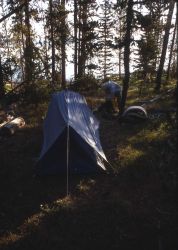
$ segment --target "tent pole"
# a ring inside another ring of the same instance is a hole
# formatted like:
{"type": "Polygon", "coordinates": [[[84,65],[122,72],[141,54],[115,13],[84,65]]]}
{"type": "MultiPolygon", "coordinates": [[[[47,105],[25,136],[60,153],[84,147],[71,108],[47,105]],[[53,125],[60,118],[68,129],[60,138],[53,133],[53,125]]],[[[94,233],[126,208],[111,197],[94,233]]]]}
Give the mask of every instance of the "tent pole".
{"type": "Polygon", "coordinates": [[[67,124],[67,158],[66,165],[67,165],[66,168],[67,166],[66,171],[66,193],[68,197],[69,193],[69,124],[67,124]]]}

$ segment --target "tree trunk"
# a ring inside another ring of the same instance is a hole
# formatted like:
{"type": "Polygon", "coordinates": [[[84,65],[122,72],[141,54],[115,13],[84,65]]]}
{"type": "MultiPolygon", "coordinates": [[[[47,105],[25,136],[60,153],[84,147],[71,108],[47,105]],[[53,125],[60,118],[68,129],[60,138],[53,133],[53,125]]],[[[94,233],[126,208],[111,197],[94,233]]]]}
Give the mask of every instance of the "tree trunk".
{"type": "Polygon", "coordinates": [[[163,40],[163,44],[161,56],[159,66],[157,73],[156,82],[155,90],[158,91],[160,90],[161,86],[161,79],[163,71],[166,55],[167,48],[169,39],[169,34],[171,26],[171,22],[174,8],[174,4],[175,4],[174,0],[171,0],[169,7],[168,15],[167,20],[167,22],[165,28],[165,32],[163,40]]]}
{"type": "Polygon", "coordinates": [[[85,31],[86,33],[87,19],[87,3],[83,3],[82,8],[81,18],[82,23],[81,32],[80,52],[79,61],[78,76],[81,77],[85,75],[86,56],[86,36],[85,31]]]}
{"type": "Polygon", "coordinates": [[[79,76],[80,68],[80,64],[81,48],[81,39],[82,35],[81,28],[81,17],[82,9],[81,11],[81,6],[79,3],[78,14],[78,23],[79,27],[78,32],[78,40],[77,38],[78,42],[78,48],[77,57],[78,55],[77,60],[78,64],[77,66],[77,70],[78,74],[77,72],[77,77],[79,76]]]}
{"type": "Polygon", "coordinates": [[[50,20],[50,32],[51,48],[51,52],[52,68],[52,85],[54,88],[55,84],[56,75],[55,70],[55,49],[54,34],[54,25],[53,10],[53,0],[49,0],[49,4],[50,20]]]}
{"type": "Polygon", "coordinates": [[[62,19],[61,23],[63,31],[62,30],[61,39],[61,57],[62,63],[61,61],[62,66],[61,64],[62,70],[62,80],[61,85],[62,83],[62,88],[65,89],[66,85],[66,45],[65,47],[66,41],[66,21],[65,4],[65,0],[63,0],[61,1],[62,11],[62,19]]]}
{"type": "Polygon", "coordinates": [[[128,3],[127,11],[126,16],[126,32],[124,42],[124,68],[125,74],[123,82],[123,87],[121,104],[120,115],[122,115],[124,111],[126,101],[127,97],[128,87],[129,89],[130,73],[130,66],[129,68],[130,60],[130,51],[131,33],[132,29],[133,11],[133,0],[129,0],[128,3]]]}
{"type": "Polygon", "coordinates": [[[25,3],[26,3],[25,6],[24,11],[25,9],[25,24],[26,28],[25,37],[26,35],[25,44],[24,56],[25,60],[25,81],[28,83],[32,81],[33,75],[32,76],[33,72],[32,55],[32,47],[30,25],[30,19],[29,8],[29,4],[28,0],[26,0],[25,3]]]}
{"type": "Polygon", "coordinates": [[[47,44],[49,41],[47,38],[46,32],[47,34],[47,32],[45,28],[45,24],[44,26],[44,35],[45,33],[44,42],[44,60],[45,58],[43,65],[44,63],[45,73],[46,79],[50,79],[50,74],[49,69],[50,67],[49,62],[48,51],[47,44]]]}
{"type": "MultiPolygon", "coordinates": [[[[176,121],[177,137],[177,141],[176,139],[177,145],[176,144],[177,153],[177,162],[176,167],[177,165],[178,166],[178,46],[177,47],[177,57],[176,72],[177,81],[176,82],[176,121]]],[[[178,0],[177,0],[176,5],[177,8],[176,9],[177,13],[176,11],[176,20],[178,20],[178,0]]],[[[177,35],[176,40],[178,45],[178,23],[178,22],[176,22],[177,35]]],[[[177,179],[176,177],[177,181],[177,188],[178,186],[178,167],[177,167],[177,171],[176,173],[177,179]]]]}
{"type": "Polygon", "coordinates": [[[122,54],[121,47],[119,50],[119,78],[121,81],[122,77],[121,65],[122,63],[122,56],[121,58],[122,54]]]}
{"type": "Polygon", "coordinates": [[[49,33],[48,34],[48,29],[47,29],[45,24],[46,18],[44,13],[45,13],[43,9],[41,9],[42,13],[42,21],[43,25],[44,39],[44,59],[42,59],[43,64],[44,66],[45,72],[45,76],[47,80],[49,80],[51,76],[50,73],[50,68],[49,61],[50,59],[48,55],[49,41],[48,37],[49,33]]]}
{"type": "Polygon", "coordinates": [[[65,0],[63,0],[61,1],[62,9],[62,21],[61,26],[62,24],[63,30],[61,36],[61,54],[62,66],[61,64],[62,68],[62,80],[61,85],[62,83],[62,88],[65,89],[66,85],[66,49],[65,45],[66,41],[66,32],[65,28],[66,24],[65,21],[66,23],[65,16],[66,18],[65,9],[65,0]]]}
{"type": "MultiPolygon", "coordinates": [[[[120,46],[119,48],[118,62],[119,66],[118,64],[119,74],[119,78],[121,81],[122,77],[122,49],[120,46]]],[[[122,28],[123,24],[120,22],[122,22],[120,18],[119,21],[119,38],[121,41],[122,37],[122,28]]],[[[119,18],[122,14],[122,10],[120,10],[118,14],[119,14],[119,18]]]]}
{"type": "Polygon", "coordinates": [[[0,99],[4,97],[5,93],[4,84],[3,77],[3,73],[1,61],[1,54],[0,57],[0,99]]]}
{"type": "Polygon", "coordinates": [[[20,33],[21,31],[21,41],[19,41],[20,53],[20,62],[22,73],[22,81],[25,81],[25,75],[24,64],[23,55],[23,51],[25,51],[25,45],[24,38],[23,27],[23,23],[22,14],[19,15],[20,21],[21,29],[20,33]]]}
{"type": "Polygon", "coordinates": [[[175,41],[176,30],[176,26],[177,20],[176,20],[174,29],[172,41],[170,51],[169,60],[168,64],[167,75],[166,80],[169,81],[170,75],[170,69],[172,58],[173,52],[175,41]]]}
{"type": "Polygon", "coordinates": [[[105,80],[107,77],[107,55],[106,42],[107,38],[106,40],[106,30],[103,32],[105,32],[104,35],[104,45],[105,43],[104,52],[104,63],[103,67],[104,65],[103,70],[103,76],[105,80]]]}
{"type": "Polygon", "coordinates": [[[78,52],[77,54],[78,50],[77,50],[78,48],[77,32],[78,29],[77,28],[78,25],[77,18],[78,9],[77,6],[77,0],[74,0],[74,80],[76,80],[78,73],[78,62],[77,57],[78,59],[78,52]]]}
{"type": "Polygon", "coordinates": [[[107,44],[106,46],[107,40],[107,21],[106,23],[107,17],[106,13],[107,9],[106,2],[105,0],[104,15],[105,18],[104,23],[104,59],[103,76],[105,80],[107,77],[107,50],[106,48],[107,44]]]}
{"type": "MultiPolygon", "coordinates": [[[[5,34],[6,40],[5,38],[6,42],[7,52],[7,57],[10,58],[10,50],[9,41],[8,32],[6,20],[4,20],[4,26],[5,34]]],[[[3,0],[2,2],[2,12],[4,13],[5,12],[4,7],[3,0]]],[[[13,87],[12,84],[12,74],[10,74],[11,83],[11,87],[13,87]]],[[[10,72],[12,71],[11,66],[11,64],[9,64],[10,72]]]]}

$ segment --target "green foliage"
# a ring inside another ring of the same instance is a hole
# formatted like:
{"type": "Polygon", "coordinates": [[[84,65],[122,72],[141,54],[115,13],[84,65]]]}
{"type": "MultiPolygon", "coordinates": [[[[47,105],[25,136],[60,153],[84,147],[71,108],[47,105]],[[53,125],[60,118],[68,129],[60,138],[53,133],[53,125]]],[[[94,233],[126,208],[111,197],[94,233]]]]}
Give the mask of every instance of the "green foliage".
{"type": "Polygon", "coordinates": [[[7,58],[3,60],[2,64],[2,68],[4,81],[12,80],[10,79],[13,77],[14,73],[16,73],[17,72],[19,68],[15,57],[10,57],[12,58],[7,58]]]}
{"type": "Polygon", "coordinates": [[[142,57],[143,62],[146,64],[146,63],[150,65],[153,61],[154,60],[155,60],[157,53],[157,45],[153,36],[149,35],[145,40],[142,36],[142,39],[138,42],[139,50],[140,48],[140,53],[142,57]]]}
{"type": "Polygon", "coordinates": [[[48,101],[49,101],[51,94],[54,90],[50,87],[48,81],[42,80],[38,80],[38,81],[29,85],[25,85],[20,95],[21,95],[21,99],[22,103],[30,103],[37,104],[42,103],[48,101]]]}
{"type": "Polygon", "coordinates": [[[6,83],[5,86],[5,93],[7,93],[12,90],[12,87],[10,83],[6,83]]]}
{"type": "Polygon", "coordinates": [[[99,65],[98,70],[99,68],[99,77],[104,77],[104,78],[111,74],[113,70],[112,59],[113,55],[113,51],[112,51],[114,39],[113,38],[113,32],[114,20],[112,19],[113,11],[113,6],[112,2],[108,1],[106,1],[101,4],[101,9],[99,27],[99,33],[98,42],[100,49],[98,53],[98,57],[99,65]]]}
{"type": "Polygon", "coordinates": [[[82,77],[76,79],[75,81],[71,86],[71,88],[77,91],[85,91],[96,90],[98,87],[97,83],[97,79],[92,75],[86,75],[82,77]]]}
{"type": "Polygon", "coordinates": [[[151,35],[151,34],[147,34],[149,35],[142,36],[140,40],[138,42],[137,40],[138,47],[138,51],[139,61],[138,59],[136,68],[139,68],[140,73],[142,71],[144,76],[146,76],[147,73],[149,73],[153,74],[155,71],[155,61],[157,57],[158,50],[158,46],[156,41],[155,40],[154,36],[151,35]]]}

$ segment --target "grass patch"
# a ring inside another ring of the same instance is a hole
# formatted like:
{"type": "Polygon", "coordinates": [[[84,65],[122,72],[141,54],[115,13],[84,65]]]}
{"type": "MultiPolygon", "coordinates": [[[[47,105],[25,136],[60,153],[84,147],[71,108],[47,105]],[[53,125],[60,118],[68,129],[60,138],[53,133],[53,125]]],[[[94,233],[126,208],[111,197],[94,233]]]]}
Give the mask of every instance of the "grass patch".
{"type": "Polygon", "coordinates": [[[133,148],[131,144],[123,148],[119,149],[120,158],[121,166],[122,167],[133,165],[135,161],[144,155],[144,152],[141,150],[140,150],[133,148]]]}

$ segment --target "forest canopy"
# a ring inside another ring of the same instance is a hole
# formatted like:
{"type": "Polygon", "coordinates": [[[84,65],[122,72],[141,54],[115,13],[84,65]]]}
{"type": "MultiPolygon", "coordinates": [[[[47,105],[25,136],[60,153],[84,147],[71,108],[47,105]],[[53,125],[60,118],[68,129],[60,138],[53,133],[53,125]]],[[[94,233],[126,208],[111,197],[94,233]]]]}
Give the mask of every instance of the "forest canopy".
{"type": "Polygon", "coordinates": [[[177,53],[176,40],[176,6],[175,1],[146,1],[136,1],[132,0],[124,1],[116,1],[74,0],[68,1],[62,0],[36,1],[32,0],[28,1],[9,0],[7,1],[1,1],[0,8],[1,17],[0,22],[1,30],[0,35],[1,41],[0,64],[0,96],[2,97],[11,89],[23,82],[26,87],[32,89],[44,86],[55,89],[65,88],[70,83],[76,83],[86,89],[90,86],[96,87],[97,82],[102,81],[108,77],[112,78],[123,83],[123,93],[122,108],[124,109],[127,96],[127,92],[131,82],[138,83],[142,86],[153,84],[156,92],[160,90],[162,84],[176,78],[177,53]]]}

